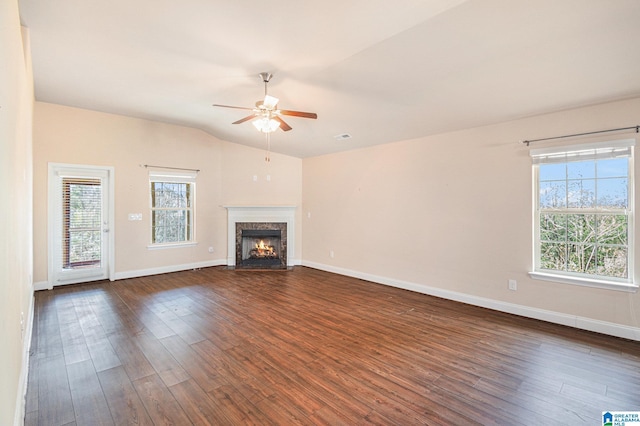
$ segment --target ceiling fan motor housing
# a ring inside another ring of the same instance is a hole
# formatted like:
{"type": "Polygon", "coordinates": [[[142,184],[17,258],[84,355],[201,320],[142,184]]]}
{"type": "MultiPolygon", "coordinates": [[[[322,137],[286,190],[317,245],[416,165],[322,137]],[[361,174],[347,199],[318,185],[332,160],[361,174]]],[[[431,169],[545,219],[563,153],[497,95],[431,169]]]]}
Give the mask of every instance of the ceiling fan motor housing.
{"type": "Polygon", "coordinates": [[[258,75],[262,78],[262,79],[264,83],[268,83],[269,82],[273,75],[271,73],[265,72],[263,72],[258,75]]]}

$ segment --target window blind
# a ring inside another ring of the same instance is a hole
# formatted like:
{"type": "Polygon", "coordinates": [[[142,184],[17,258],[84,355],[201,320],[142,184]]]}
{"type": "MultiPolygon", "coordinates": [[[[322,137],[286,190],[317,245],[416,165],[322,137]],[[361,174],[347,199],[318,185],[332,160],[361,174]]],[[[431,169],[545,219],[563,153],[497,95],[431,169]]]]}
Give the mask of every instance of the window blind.
{"type": "Polygon", "coordinates": [[[66,177],[61,180],[62,210],[62,235],[61,264],[63,269],[71,269],[99,265],[101,260],[102,216],[102,187],[100,179],[66,177]]]}
{"type": "Polygon", "coordinates": [[[567,146],[535,149],[531,149],[530,154],[534,164],[553,163],[565,163],[571,161],[583,161],[612,158],[627,157],[631,156],[633,146],[635,145],[635,140],[619,140],[621,141],[604,142],[571,146],[567,146]]]}
{"type": "Polygon", "coordinates": [[[197,171],[171,171],[153,170],[149,170],[149,178],[151,182],[167,182],[190,183],[195,183],[196,181],[197,171]]]}

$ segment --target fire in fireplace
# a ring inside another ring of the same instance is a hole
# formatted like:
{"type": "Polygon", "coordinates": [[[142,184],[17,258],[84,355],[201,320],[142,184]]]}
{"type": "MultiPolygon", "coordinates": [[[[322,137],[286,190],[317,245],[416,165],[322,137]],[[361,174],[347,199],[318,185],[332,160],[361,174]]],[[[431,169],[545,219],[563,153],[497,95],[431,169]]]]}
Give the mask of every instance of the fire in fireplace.
{"type": "Polygon", "coordinates": [[[260,259],[264,258],[271,259],[278,259],[278,253],[273,245],[268,245],[272,242],[268,239],[266,244],[261,238],[259,243],[255,243],[255,246],[250,248],[249,255],[249,259],[260,259]]]}

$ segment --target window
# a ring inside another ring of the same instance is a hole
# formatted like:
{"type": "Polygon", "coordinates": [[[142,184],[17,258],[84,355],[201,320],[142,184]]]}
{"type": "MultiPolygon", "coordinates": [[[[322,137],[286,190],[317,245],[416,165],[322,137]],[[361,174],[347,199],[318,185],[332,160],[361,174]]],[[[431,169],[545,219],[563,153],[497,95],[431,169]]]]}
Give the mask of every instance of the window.
{"type": "Polygon", "coordinates": [[[62,268],[68,269],[82,268],[99,264],[101,260],[102,232],[102,185],[100,179],[80,178],[71,178],[63,177],[62,182],[62,226],[63,230],[62,243],[62,268]]]}
{"type": "Polygon", "coordinates": [[[531,276],[542,278],[549,277],[566,278],[562,281],[592,285],[600,283],[605,287],[609,284],[630,285],[633,280],[633,232],[633,180],[632,165],[634,141],[618,141],[569,147],[531,150],[533,160],[535,188],[534,195],[534,271],[531,276]]]}
{"type": "Polygon", "coordinates": [[[190,243],[194,240],[195,173],[150,172],[151,220],[151,245],[172,245],[190,243]]]}

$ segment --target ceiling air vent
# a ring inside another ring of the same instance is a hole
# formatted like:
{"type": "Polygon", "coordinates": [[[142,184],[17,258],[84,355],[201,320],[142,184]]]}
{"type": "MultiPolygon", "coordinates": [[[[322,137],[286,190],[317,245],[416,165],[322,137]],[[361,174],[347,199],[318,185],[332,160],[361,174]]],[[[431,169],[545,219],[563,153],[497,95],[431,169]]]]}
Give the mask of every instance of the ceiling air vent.
{"type": "Polygon", "coordinates": [[[346,133],[342,133],[342,134],[335,135],[334,138],[335,139],[339,141],[349,139],[352,137],[350,134],[346,133]]]}

